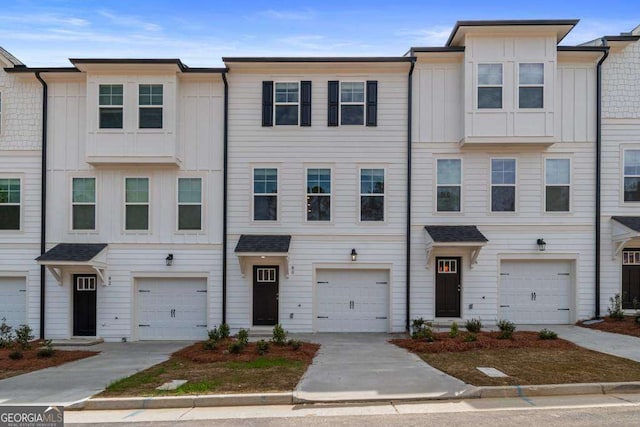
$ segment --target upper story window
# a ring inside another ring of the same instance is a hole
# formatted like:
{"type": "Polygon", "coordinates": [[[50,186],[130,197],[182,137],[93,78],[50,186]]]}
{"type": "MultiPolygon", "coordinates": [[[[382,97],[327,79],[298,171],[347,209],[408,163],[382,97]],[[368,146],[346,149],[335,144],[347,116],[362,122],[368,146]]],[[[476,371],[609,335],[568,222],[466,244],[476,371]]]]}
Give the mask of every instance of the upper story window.
{"type": "Polygon", "coordinates": [[[299,82],[288,82],[278,83],[275,83],[275,125],[298,125],[299,113],[299,82]]]}
{"type": "Polygon", "coordinates": [[[518,90],[519,104],[519,108],[543,108],[544,76],[544,63],[519,63],[519,85],[518,90]]]}
{"type": "Polygon", "coordinates": [[[99,129],[123,129],[123,84],[101,84],[99,87],[99,129]]]}
{"type": "Polygon", "coordinates": [[[341,125],[356,125],[377,126],[377,113],[378,81],[371,80],[364,82],[350,82],[328,81],[328,90],[327,125],[331,127],[341,125]]]}
{"type": "Polygon", "coordinates": [[[384,221],[384,206],[385,184],[385,173],[384,169],[361,169],[360,174],[360,221],[384,221]]]}
{"type": "Polygon", "coordinates": [[[149,178],[125,178],[125,230],[149,230],[149,178]]]}
{"type": "Polygon", "coordinates": [[[478,64],[478,82],[477,105],[477,109],[498,109],[502,108],[502,96],[503,74],[503,68],[502,64],[478,64]]]}
{"type": "Polygon", "coordinates": [[[307,194],[306,198],[307,208],[307,221],[331,221],[331,169],[325,168],[311,168],[307,170],[307,194]]]}
{"type": "Polygon", "coordinates": [[[491,212],[515,212],[516,181],[516,159],[491,159],[491,212]]]}
{"type": "Polygon", "coordinates": [[[277,221],[277,206],[278,172],[276,168],[255,168],[253,171],[253,219],[256,221],[277,221]]]}
{"type": "Polygon", "coordinates": [[[153,129],[159,129],[163,127],[163,84],[141,84],[139,87],[139,128],[144,129],[150,128],[153,129]]]}
{"type": "Polygon", "coordinates": [[[311,126],[311,113],[312,81],[290,82],[282,82],[262,81],[262,126],[266,127],[270,127],[274,125],[274,120],[276,125],[290,125],[311,126]]]}
{"type": "Polygon", "coordinates": [[[461,159],[437,159],[437,203],[436,210],[439,212],[461,212],[461,192],[462,182],[461,159]]]}
{"type": "Polygon", "coordinates": [[[202,178],[178,178],[178,230],[202,230],[202,178]]]}
{"type": "Polygon", "coordinates": [[[0,230],[20,230],[21,224],[21,180],[18,178],[0,178],[0,230]]]}
{"type": "Polygon", "coordinates": [[[96,218],[96,182],[95,178],[72,178],[72,230],[95,230],[96,218]]]}
{"type": "Polygon", "coordinates": [[[624,168],[623,172],[624,178],[624,202],[635,202],[640,201],[640,150],[624,150],[624,168]]]}
{"type": "Polygon", "coordinates": [[[570,188],[571,184],[570,177],[571,173],[570,166],[570,159],[553,158],[545,160],[545,212],[570,212],[570,188]]]}
{"type": "Polygon", "coordinates": [[[340,87],[340,125],[364,125],[365,101],[365,86],[364,82],[341,82],[340,87]]]}

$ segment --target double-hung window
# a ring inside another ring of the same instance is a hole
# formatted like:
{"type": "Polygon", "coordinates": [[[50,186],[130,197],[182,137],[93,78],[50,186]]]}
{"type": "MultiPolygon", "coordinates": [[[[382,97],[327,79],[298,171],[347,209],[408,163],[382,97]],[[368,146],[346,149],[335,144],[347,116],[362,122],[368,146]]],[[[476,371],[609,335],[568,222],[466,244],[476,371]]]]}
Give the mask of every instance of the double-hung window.
{"type": "Polygon", "coordinates": [[[340,125],[364,125],[365,107],[365,82],[341,82],[340,87],[340,125]]]}
{"type": "Polygon", "coordinates": [[[570,212],[570,188],[571,184],[570,177],[571,173],[570,166],[570,159],[553,158],[545,160],[545,212],[570,212]]]}
{"type": "Polygon", "coordinates": [[[623,172],[624,178],[624,202],[636,202],[640,201],[640,150],[624,150],[624,168],[623,172]]]}
{"type": "Polygon", "coordinates": [[[158,129],[163,127],[163,84],[141,84],[139,87],[139,128],[144,129],[158,129]]]}
{"type": "Polygon", "coordinates": [[[253,171],[253,219],[256,221],[277,221],[277,206],[278,172],[276,168],[255,168],[253,171]]]}
{"type": "Polygon", "coordinates": [[[461,194],[462,180],[461,159],[437,159],[437,203],[436,210],[439,212],[461,212],[461,194]]]}
{"type": "Polygon", "coordinates": [[[498,109],[502,108],[502,96],[503,74],[503,69],[502,64],[478,64],[478,76],[477,109],[498,109]]]}
{"type": "Polygon", "coordinates": [[[21,180],[18,178],[0,178],[0,230],[20,230],[21,224],[21,180]]]}
{"type": "Polygon", "coordinates": [[[299,113],[299,82],[275,82],[275,125],[298,125],[299,113]]]}
{"type": "Polygon", "coordinates": [[[202,178],[178,178],[178,230],[202,230],[202,178]]]}
{"type": "Polygon", "coordinates": [[[311,168],[307,170],[307,195],[306,199],[307,207],[307,221],[331,221],[331,169],[325,168],[311,168]]]}
{"type": "Polygon", "coordinates": [[[384,169],[361,169],[360,174],[360,221],[384,221],[384,211],[385,206],[384,202],[385,190],[385,173],[384,169]]]}
{"type": "Polygon", "coordinates": [[[72,230],[95,230],[96,202],[96,182],[95,178],[72,178],[72,230]]]}
{"type": "Polygon", "coordinates": [[[491,159],[491,212],[515,212],[516,181],[516,159],[491,159]]]}
{"type": "Polygon", "coordinates": [[[125,178],[125,230],[149,230],[149,178],[125,178]]]}
{"type": "Polygon", "coordinates": [[[123,129],[123,84],[101,84],[99,87],[99,129],[123,129]]]}
{"type": "Polygon", "coordinates": [[[519,108],[543,108],[544,76],[544,63],[519,63],[519,85],[518,89],[519,103],[519,108]]]}

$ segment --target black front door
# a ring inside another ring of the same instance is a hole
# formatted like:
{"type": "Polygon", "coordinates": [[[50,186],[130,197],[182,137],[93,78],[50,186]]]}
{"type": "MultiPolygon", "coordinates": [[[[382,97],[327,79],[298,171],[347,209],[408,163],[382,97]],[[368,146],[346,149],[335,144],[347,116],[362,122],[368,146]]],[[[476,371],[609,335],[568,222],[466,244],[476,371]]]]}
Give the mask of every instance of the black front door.
{"type": "Polygon", "coordinates": [[[634,300],[638,303],[640,300],[640,249],[624,250],[623,253],[622,278],[622,294],[621,294],[623,309],[635,309],[634,304],[634,300]]]}
{"type": "Polygon", "coordinates": [[[460,270],[461,266],[461,258],[457,257],[453,258],[436,258],[436,317],[460,317],[461,274],[460,270]]]}
{"type": "Polygon", "coordinates": [[[96,336],[96,275],[73,275],[73,336],[96,336]]]}
{"type": "Polygon", "coordinates": [[[254,266],[253,271],[253,325],[276,325],[278,322],[278,280],[279,266],[254,266]]]}

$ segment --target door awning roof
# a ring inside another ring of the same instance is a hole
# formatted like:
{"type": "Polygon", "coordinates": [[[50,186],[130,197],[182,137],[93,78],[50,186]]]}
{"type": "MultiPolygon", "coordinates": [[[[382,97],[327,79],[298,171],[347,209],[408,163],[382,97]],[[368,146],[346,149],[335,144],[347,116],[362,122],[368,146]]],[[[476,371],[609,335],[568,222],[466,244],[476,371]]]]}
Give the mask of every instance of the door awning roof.
{"type": "Polygon", "coordinates": [[[631,239],[640,238],[640,216],[612,216],[612,236],[613,250],[612,257],[614,260],[631,239]]]}
{"type": "Polygon", "coordinates": [[[239,260],[242,277],[246,275],[247,268],[250,263],[250,258],[266,259],[273,258],[275,261],[284,263],[284,270],[287,278],[289,274],[288,263],[289,250],[291,239],[291,235],[241,235],[235,249],[235,253],[239,260]]]}
{"type": "Polygon", "coordinates": [[[427,269],[430,264],[434,256],[433,249],[439,247],[463,247],[471,250],[471,254],[470,267],[472,268],[476,261],[482,247],[486,245],[489,240],[473,225],[458,225],[454,226],[432,225],[425,225],[427,261],[427,269]]]}
{"type": "Polygon", "coordinates": [[[62,276],[61,272],[62,268],[69,266],[87,266],[93,268],[99,275],[104,284],[104,270],[107,266],[106,259],[106,248],[109,246],[105,243],[88,244],[68,243],[60,243],[55,246],[37,258],[38,264],[46,266],[47,268],[60,284],[62,284],[62,276]]]}

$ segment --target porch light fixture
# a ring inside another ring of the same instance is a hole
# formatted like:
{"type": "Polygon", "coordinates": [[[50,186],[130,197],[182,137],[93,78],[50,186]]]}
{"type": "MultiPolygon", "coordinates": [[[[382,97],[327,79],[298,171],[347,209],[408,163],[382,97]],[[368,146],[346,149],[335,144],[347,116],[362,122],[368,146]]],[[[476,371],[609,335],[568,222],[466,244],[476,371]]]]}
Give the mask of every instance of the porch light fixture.
{"type": "Polygon", "coordinates": [[[171,266],[173,262],[174,256],[173,258],[173,254],[170,253],[165,259],[166,264],[167,266],[171,266]]]}
{"type": "Polygon", "coordinates": [[[358,255],[356,250],[354,247],[351,251],[351,260],[353,261],[357,261],[357,255],[358,255]]]}
{"type": "Polygon", "coordinates": [[[546,242],[542,239],[544,238],[538,238],[537,241],[537,243],[539,251],[545,251],[546,247],[546,242]]]}

